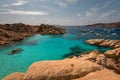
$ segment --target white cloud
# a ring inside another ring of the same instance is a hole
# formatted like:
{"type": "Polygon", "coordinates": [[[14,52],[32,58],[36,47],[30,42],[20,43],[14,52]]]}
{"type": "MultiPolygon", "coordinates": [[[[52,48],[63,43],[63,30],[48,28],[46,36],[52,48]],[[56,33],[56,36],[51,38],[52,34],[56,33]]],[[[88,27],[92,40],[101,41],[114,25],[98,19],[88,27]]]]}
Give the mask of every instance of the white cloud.
{"type": "Polygon", "coordinates": [[[60,7],[64,8],[67,8],[68,4],[64,2],[60,1],[56,1],[56,5],[57,3],[60,7]]]}
{"type": "Polygon", "coordinates": [[[48,15],[48,13],[40,11],[29,11],[17,10],[8,10],[8,12],[1,12],[0,14],[11,14],[24,15],[35,15],[33,16],[40,15],[48,15]]]}
{"type": "Polygon", "coordinates": [[[50,11],[56,11],[54,12],[58,11],[56,12],[62,12],[60,11],[56,8],[48,5],[44,6],[46,5],[39,5],[37,6],[45,10],[50,11]]]}
{"type": "Polygon", "coordinates": [[[77,2],[79,0],[65,0],[70,3],[77,2]]]}
{"type": "Polygon", "coordinates": [[[80,13],[77,13],[78,18],[80,15],[80,13]]]}
{"type": "Polygon", "coordinates": [[[100,21],[108,19],[111,14],[115,12],[116,11],[111,10],[113,11],[105,12],[100,15],[98,15],[100,16],[96,19],[100,21]]]}
{"type": "Polygon", "coordinates": [[[62,8],[66,8],[71,4],[77,2],[79,0],[55,0],[55,3],[61,7],[62,8]]]}
{"type": "Polygon", "coordinates": [[[9,4],[6,4],[2,5],[3,7],[12,6],[20,6],[25,4],[29,2],[28,1],[18,0],[17,2],[9,4]]]}
{"type": "Polygon", "coordinates": [[[99,6],[90,8],[90,9],[85,12],[85,16],[81,18],[81,21],[89,22],[91,24],[101,22],[110,21],[110,17],[111,18],[113,17],[111,15],[115,12],[117,12],[115,10],[103,11],[101,10],[103,10],[107,7],[109,7],[110,3],[111,5],[114,0],[110,0],[106,2],[99,6]]]}
{"type": "Polygon", "coordinates": [[[109,6],[113,1],[114,1],[116,0],[110,0],[105,3],[104,4],[101,8],[105,8],[109,6]]]}
{"type": "Polygon", "coordinates": [[[86,16],[89,17],[95,16],[99,14],[96,13],[99,13],[99,10],[103,9],[109,6],[113,1],[114,0],[109,0],[111,1],[108,1],[99,7],[95,7],[91,8],[87,11],[86,12],[86,16]]]}
{"type": "Polygon", "coordinates": [[[6,7],[10,5],[9,4],[6,4],[2,5],[2,7],[6,7]]]}
{"type": "Polygon", "coordinates": [[[97,12],[99,9],[100,8],[95,7],[93,8],[89,9],[91,10],[86,11],[86,16],[89,17],[93,15],[95,16],[97,12]]]}
{"type": "Polygon", "coordinates": [[[19,1],[15,3],[10,4],[12,5],[19,6],[24,4],[28,2],[26,1],[19,1]]]}
{"type": "Polygon", "coordinates": [[[114,0],[111,0],[105,3],[101,6],[100,7],[96,7],[90,8],[87,12],[86,10],[86,15],[87,17],[96,16],[99,11],[100,10],[105,8],[109,6],[113,1],[114,0]]]}

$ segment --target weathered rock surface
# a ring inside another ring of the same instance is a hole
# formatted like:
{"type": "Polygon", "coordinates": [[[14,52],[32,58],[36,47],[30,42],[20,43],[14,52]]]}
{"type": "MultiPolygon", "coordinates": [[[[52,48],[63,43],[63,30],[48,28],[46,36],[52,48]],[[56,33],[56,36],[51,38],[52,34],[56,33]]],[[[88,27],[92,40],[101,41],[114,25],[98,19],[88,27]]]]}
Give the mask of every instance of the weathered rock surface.
{"type": "Polygon", "coordinates": [[[106,51],[104,54],[108,57],[110,58],[119,59],[120,57],[120,48],[116,48],[116,49],[106,51]]]}
{"type": "Polygon", "coordinates": [[[118,74],[116,74],[110,70],[106,69],[105,69],[98,71],[89,73],[89,74],[81,78],[75,79],[73,80],[120,80],[120,75],[118,74]]]}
{"type": "Polygon", "coordinates": [[[24,74],[25,73],[15,72],[11,74],[4,78],[3,80],[23,80],[24,74]]]}
{"type": "MultiPolygon", "coordinates": [[[[120,58],[119,56],[120,52],[120,48],[116,48],[116,49],[105,51],[107,52],[102,53],[96,50],[89,53],[90,54],[85,54],[77,57],[69,58],[63,60],[51,61],[46,61],[36,62],[31,65],[25,74],[21,76],[21,80],[120,80],[120,58]]],[[[2,80],[15,80],[13,79],[19,80],[19,77],[16,77],[17,74],[20,75],[17,73],[18,74],[13,73],[2,80]]]]}
{"type": "Polygon", "coordinates": [[[97,56],[96,58],[92,59],[93,60],[97,63],[105,67],[113,70],[117,73],[120,73],[120,40],[111,40],[97,39],[92,39],[90,40],[85,41],[87,42],[87,43],[99,46],[105,46],[114,48],[116,49],[106,51],[106,52],[103,53],[105,54],[101,54],[97,56]],[[101,55],[101,58],[100,56],[101,55]]]}
{"type": "Polygon", "coordinates": [[[0,24],[0,45],[12,42],[13,41],[21,40],[25,38],[24,37],[30,36],[36,34],[64,34],[65,32],[65,30],[61,28],[60,28],[50,25],[41,24],[40,26],[38,25],[35,26],[31,25],[26,25],[21,23],[17,23],[15,24],[3,24],[5,25],[0,24]]]}
{"type": "MultiPolygon", "coordinates": [[[[84,58],[98,64],[109,69],[111,69],[115,71],[116,73],[120,73],[120,63],[119,59],[116,59],[116,57],[109,57],[104,54],[99,52],[100,51],[94,51],[90,53],[85,56],[81,57],[84,58]]],[[[112,51],[110,50],[106,51],[108,52],[112,51]]],[[[116,50],[115,48],[113,51],[116,50]]],[[[105,51],[105,53],[106,53],[106,52],[105,51]]],[[[114,53],[113,52],[113,54],[114,54],[114,53]]],[[[120,58],[120,57],[119,56],[119,58],[120,58]]]]}
{"type": "Polygon", "coordinates": [[[120,40],[110,40],[98,39],[89,39],[91,40],[87,40],[86,43],[94,45],[106,47],[119,48],[120,46],[120,40]]]}
{"type": "MultiPolygon", "coordinates": [[[[24,77],[22,76],[23,79],[20,80],[75,80],[107,80],[118,80],[120,79],[120,75],[115,73],[115,72],[120,73],[120,60],[118,59],[110,58],[108,57],[104,54],[99,52],[99,51],[96,50],[88,54],[83,55],[78,57],[68,58],[63,60],[53,61],[45,61],[33,63],[29,68],[25,74],[24,77]],[[109,69],[106,69],[107,68],[109,69]],[[110,69],[112,70],[109,70],[110,69]]],[[[3,79],[7,79],[6,80],[9,78],[11,79],[11,75],[10,75],[3,79]]],[[[16,76],[15,79],[19,80],[16,76]]],[[[12,76],[14,76],[13,74],[12,76]]]]}
{"type": "Polygon", "coordinates": [[[91,72],[93,72],[97,70],[101,70],[102,68],[102,67],[87,60],[86,61],[80,60],[76,58],[71,58],[73,59],[68,59],[57,61],[49,61],[37,62],[31,65],[26,74],[24,78],[24,80],[70,80],[75,78],[82,77],[91,72]]]}

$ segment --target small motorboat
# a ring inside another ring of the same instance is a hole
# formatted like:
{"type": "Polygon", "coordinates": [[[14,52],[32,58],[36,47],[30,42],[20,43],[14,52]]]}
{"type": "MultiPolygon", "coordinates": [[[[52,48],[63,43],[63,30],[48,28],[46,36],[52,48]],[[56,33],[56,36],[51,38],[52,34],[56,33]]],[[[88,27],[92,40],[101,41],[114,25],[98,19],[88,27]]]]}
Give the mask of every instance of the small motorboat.
{"type": "Polygon", "coordinates": [[[9,54],[10,55],[18,54],[24,50],[21,48],[17,48],[12,50],[11,50],[9,54]]]}
{"type": "Polygon", "coordinates": [[[114,33],[111,35],[115,36],[118,34],[114,33]]]}

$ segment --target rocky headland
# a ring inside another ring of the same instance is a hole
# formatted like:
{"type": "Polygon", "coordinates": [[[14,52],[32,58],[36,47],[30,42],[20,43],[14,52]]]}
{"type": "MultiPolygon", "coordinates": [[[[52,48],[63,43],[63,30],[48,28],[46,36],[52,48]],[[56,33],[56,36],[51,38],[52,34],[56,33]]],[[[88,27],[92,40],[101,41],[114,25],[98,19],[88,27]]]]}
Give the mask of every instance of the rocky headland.
{"type": "Polygon", "coordinates": [[[120,26],[120,22],[115,22],[111,23],[99,23],[88,25],[85,26],[96,27],[108,27],[111,28],[109,27],[115,28],[119,28],[120,26]]]}
{"type": "Polygon", "coordinates": [[[86,43],[93,45],[105,47],[118,48],[120,47],[120,40],[111,40],[107,39],[109,40],[101,39],[89,39],[91,40],[87,40],[86,43]]]}
{"type": "MultiPolygon", "coordinates": [[[[77,57],[69,58],[67,58],[63,60],[44,61],[38,62],[33,63],[28,69],[25,73],[16,72],[9,75],[4,78],[3,80],[120,80],[120,47],[118,46],[116,47],[117,43],[118,44],[120,44],[120,42],[115,43],[113,40],[107,40],[110,41],[109,46],[107,41],[105,44],[108,46],[114,48],[111,50],[109,50],[103,53],[100,52],[96,50],[91,52],[88,54],[84,54],[77,57]],[[113,45],[115,46],[111,46],[111,44],[113,45]],[[113,42],[113,43],[110,43],[111,42],[113,42]]],[[[99,45],[101,46],[105,46],[106,45],[99,45]]],[[[99,42],[98,46],[99,44],[100,44],[99,42]]]]}
{"type": "Polygon", "coordinates": [[[0,45],[1,45],[12,42],[13,41],[21,40],[25,38],[26,37],[36,34],[43,34],[41,35],[48,34],[53,34],[51,35],[56,34],[64,34],[65,32],[65,30],[59,27],[54,27],[56,26],[42,24],[40,25],[28,25],[21,23],[16,23],[12,24],[0,24],[0,45]]]}

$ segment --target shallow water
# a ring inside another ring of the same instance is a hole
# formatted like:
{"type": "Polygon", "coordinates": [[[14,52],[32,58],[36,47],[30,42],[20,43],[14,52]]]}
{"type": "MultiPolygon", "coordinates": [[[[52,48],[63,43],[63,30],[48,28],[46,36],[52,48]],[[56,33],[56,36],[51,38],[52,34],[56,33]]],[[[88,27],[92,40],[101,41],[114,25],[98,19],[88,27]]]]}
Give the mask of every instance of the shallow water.
{"type": "Polygon", "coordinates": [[[101,33],[102,36],[100,37],[106,39],[106,36],[110,36],[110,39],[120,39],[119,33],[120,34],[119,28],[117,29],[113,29],[93,28],[87,29],[89,28],[73,27],[63,27],[67,30],[67,34],[61,35],[41,35],[37,34],[33,36],[23,39],[25,40],[19,41],[2,46],[0,46],[0,79],[11,73],[16,72],[25,72],[32,63],[37,61],[48,60],[58,60],[63,59],[69,56],[73,55],[77,55],[94,50],[99,50],[102,52],[103,52],[110,49],[111,48],[100,47],[89,45],[85,43],[85,41],[86,39],[97,38],[92,32],[90,32],[91,30],[98,33],[101,33]],[[10,55],[7,54],[14,48],[22,48],[23,50],[20,54],[10,55]],[[88,34],[86,36],[86,32],[82,32],[81,30],[83,30],[87,31],[88,34]],[[117,35],[115,36],[111,36],[111,35],[115,32],[117,35]],[[112,30],[109,32],[108,34],[108,30],[112,30]]]}

